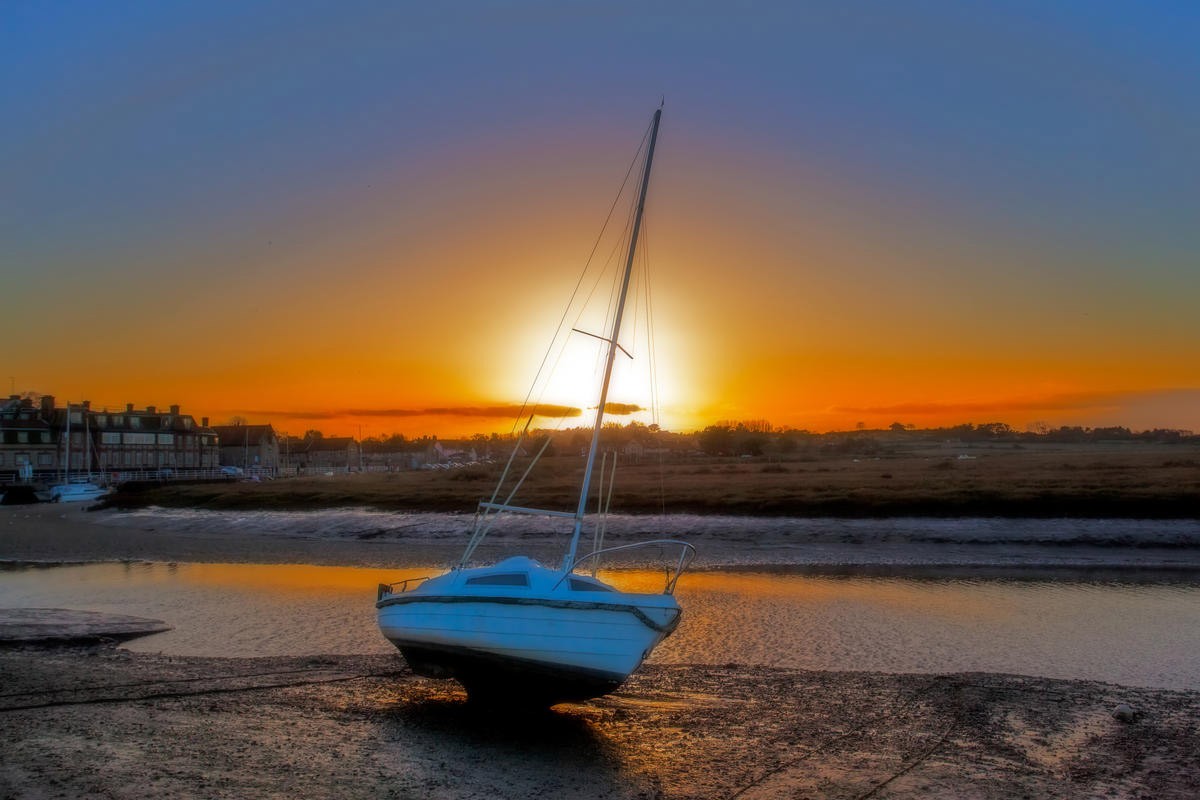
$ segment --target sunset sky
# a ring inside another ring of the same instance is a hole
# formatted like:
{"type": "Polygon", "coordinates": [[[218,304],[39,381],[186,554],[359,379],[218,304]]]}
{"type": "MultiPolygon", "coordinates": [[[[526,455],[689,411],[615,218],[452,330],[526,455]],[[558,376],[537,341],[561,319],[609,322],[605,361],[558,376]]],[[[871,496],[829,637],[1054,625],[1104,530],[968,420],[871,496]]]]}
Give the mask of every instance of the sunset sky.
{"type": "MultiPolygon", "coordinates": [[[[510,429],[506,409],[521,402],[653,110],[666,97],[647,215],[663,426],[684,431],[721,419],[760,418],[803,429],[1002,422],[1200,429],[1200,6],[1193,2],[625,3],[3,3],[0,11],[0,378],[8,389],[112,407],[176,404],[217,424],[237,415],[290,432],[456,435],[510,429]]],[[[617,391],[613,400],[644,404],[645,398],[617,391]]]]}

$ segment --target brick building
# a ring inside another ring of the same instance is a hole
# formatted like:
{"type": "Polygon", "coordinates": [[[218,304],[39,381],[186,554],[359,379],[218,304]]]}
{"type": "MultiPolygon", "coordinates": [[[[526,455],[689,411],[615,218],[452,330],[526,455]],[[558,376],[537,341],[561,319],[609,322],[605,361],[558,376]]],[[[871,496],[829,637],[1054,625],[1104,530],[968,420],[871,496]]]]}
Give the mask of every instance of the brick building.
{"type": "Polygon", "coordinates": [[[191,415],[182,414],[177,404],[163,411],[152,405],[140,410],[128,403],[123,411],[94,410],[88,401],[57,408],[54,396],[44,395],[38,402],[15,395],[0,405],[0,482],[53,478],[69,468],[72,473],[93,473],[97,478],[116,481],[137,477],[161,477],[215,471],[219,465],[218,435],[208,427],[206,418],[198,425],[191,415]]]}

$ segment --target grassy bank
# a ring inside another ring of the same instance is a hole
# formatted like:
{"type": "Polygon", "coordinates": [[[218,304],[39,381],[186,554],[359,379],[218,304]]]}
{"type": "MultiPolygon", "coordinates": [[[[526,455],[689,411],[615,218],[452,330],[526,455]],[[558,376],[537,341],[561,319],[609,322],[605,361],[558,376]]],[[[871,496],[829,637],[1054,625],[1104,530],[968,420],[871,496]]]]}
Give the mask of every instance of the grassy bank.
{"type": "MultiPolygon", "coordinates": [[[[1115,447],[1083,445],[1036,448],[930,448],[859,458],[843,455],[813,456],[791,460],[694,458],[683,462],[622,464],[618,470],[612,508],[623,513],[676,513],[861,517],[884,516],[946,516],[1200,518],[1200,450],[1193,447],[1167,446],[1115,447]]],[[[490,498],[500,465],[476,465],[455,469],[297,478],[256,483],[155,484],[126,486],[107,501],[110,506],[125,508],[151,505],[232,510],[298,510],[349,506],[401,511],[471,511],[479,500],[490,498]]],[[[582,458],[561,456],[547,459],[524,485],[515,503],[551,508],[573,509],[583,464],[582,458]]]]}

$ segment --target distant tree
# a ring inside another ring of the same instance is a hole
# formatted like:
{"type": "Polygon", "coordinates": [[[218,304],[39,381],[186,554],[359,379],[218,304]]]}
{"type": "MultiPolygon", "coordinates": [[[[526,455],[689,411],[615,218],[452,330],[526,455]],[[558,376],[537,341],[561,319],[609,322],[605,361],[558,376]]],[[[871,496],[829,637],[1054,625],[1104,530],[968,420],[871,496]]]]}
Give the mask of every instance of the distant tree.
{"type": "Polygon", "coordinates": [[[314,429],[310,429],[305,432],[303,438],[307,442],[311,442],[321,440],[325,437],[321,431],[314,429]]]}
{"type": "Polygon", "coordinates": [[[980,436],[987,438],[995,438],[1010,435],[1013,431],[1007,424],[1000,422],[994,422],[978,425],[975,432],[980,436]]]}
{"type": "Polygon", "coordinates": [[[781,454],[789,454],[794,453],[798,445],[797,438],[791,430],[777,437],[776,444],[776,449],[781,454]]]}
{"type": "Polygon", "coordinates": [[[228,424],[232,426],[242,426],[247,424],[247,419],[241,416],[236,415],[229,418],[228,424]]]}
{"type": "Polygon", "coordinates": [[[734,442],[733,437],[733,431],[730,427],[720,424],[707,426],[698,436],[699,447],[708,455],[732,455],[734,442]]]}
{"type": "Polygon", "coordinates": [[[735,437],[734,450],[739,455],[761,456],[767,443],[767,437],[760,433],[746,431],[735,437]]]}
{"type": "Polygon", "coordinates": [[[912,426],[908,426],[898,421],[893,423],[888,427],[893,432],[903,432],[909,429],[912,426]]]}

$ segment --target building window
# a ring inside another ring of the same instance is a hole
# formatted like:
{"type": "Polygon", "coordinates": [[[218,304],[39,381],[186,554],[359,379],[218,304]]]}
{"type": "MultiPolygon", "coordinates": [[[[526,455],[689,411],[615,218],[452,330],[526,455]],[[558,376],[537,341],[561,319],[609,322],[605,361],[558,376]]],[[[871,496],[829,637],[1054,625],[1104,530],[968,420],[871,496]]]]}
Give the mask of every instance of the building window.
{"type": "Polygon", "coordinates": [[[131,428],[141,428],[141,417],[130,417],[129,422],[131,428]]]}
{"type": "Polygon", "coordinates": [[[24,431],[17,431],[17,443],[28,443],[29,439],[28,432],[24,431]]]}
{"type": "Polygon", "coordinates": [[[49,453],[38,453],[38,465],[41,467],[45,467],[52,466],[53,462],[53,456],[49,453]]]}
{"type": "Polygon", "coordinates": [[[101,414],[96,416],[97,426],[100,427],[106,427],[108,423],[108,419],[107,415],[101,414]]]}
{"type": "Polygon", "coordinates": [[[117,432],[103,432],[101,435],[101,443],[107,445],[119,445],[121,442],[121,433],[117,432]]]}
{"type": "Polygon", "coordinates": [[[170,445],[174,444],[174,434],[158,434],[158,444],[163,445],[170,445]]]}
{"type": "Polygon", "coordinates": [[[112,419],[112,427],[122,427],[124,424],[124,417],[119,415],[115,415],[112,419]]]}

